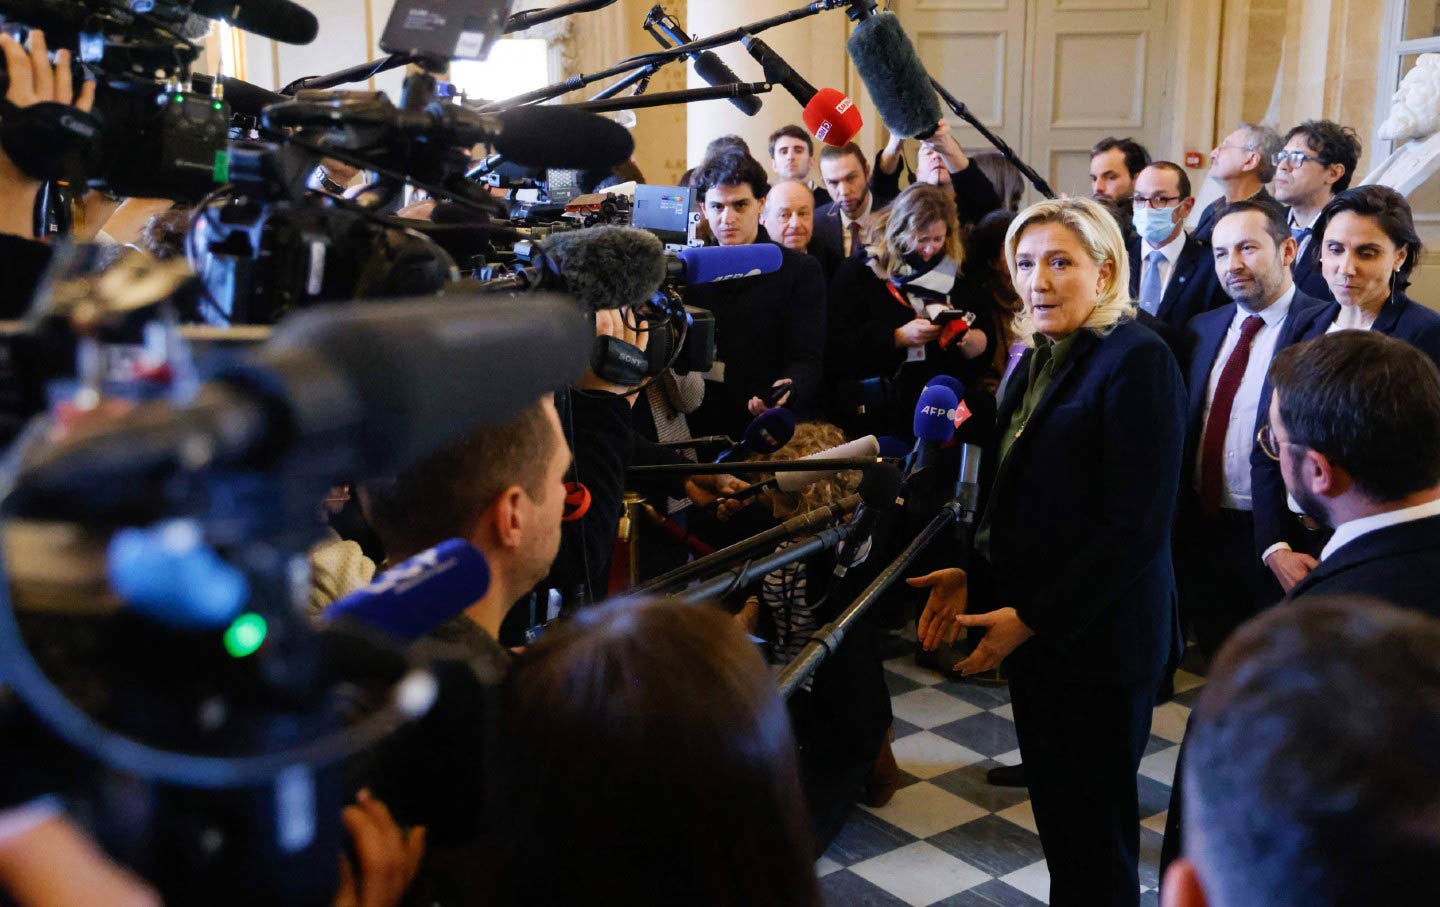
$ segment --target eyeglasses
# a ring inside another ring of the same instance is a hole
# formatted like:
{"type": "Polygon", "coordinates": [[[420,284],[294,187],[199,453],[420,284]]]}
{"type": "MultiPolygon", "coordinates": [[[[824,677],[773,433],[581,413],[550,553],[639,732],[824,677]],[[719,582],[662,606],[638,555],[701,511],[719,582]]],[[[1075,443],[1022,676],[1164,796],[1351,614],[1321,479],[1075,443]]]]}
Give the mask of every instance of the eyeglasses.
{"type": "Polygon", "coordinates": [[[1281,151],[1274,153],[1271,157],[1272,163],[1277,167],[1287,164],[1293,169],[1297,169],[1303,166],[1305,162],[1313,162],[1322,166],[1327,166],[1327,162],[1322,159],[1297,150],[1291,151],[1281,151]]]}
{"type": "Polygon", "coordinates": [[[1249,146],[1240,145],[1236,145],[1228,143],[1222,143],[1215,148],[1218,151],[1226,149],[1232,149],[1239,150],[1245,153],[1251,153],[1258,150],[1249,146]]]}
{"type": "Polygon", "coordinates": [[[1257,443],[1261,450],[1273,461],[1279,462],[1281,446],[1287,444],[1291,446],[1303,448],[1307,446],[1290,441],[1281,441],[1275,434],[1271,424],[1266,424],[1259,429],[1256,436],[1257,443]]]}
{"type": "Polygon", "coordinates": [[[1148,207],[1153,210],[1165,209],[1182,200],[1182,196],[1163,196],[1159,195],[1148,197],[1136,194],[1132,196],[1132,206],[1137,209],[1148,207]]]}

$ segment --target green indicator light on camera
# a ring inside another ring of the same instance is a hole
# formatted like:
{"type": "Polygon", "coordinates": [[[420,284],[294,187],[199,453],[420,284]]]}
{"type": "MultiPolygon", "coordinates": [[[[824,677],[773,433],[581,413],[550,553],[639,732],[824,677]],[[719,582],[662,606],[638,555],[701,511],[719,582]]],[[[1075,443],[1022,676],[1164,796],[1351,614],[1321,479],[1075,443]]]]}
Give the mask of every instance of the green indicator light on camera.
{"type": "Polygon", "coordinates": [[[214,165],[212,171],[212,180],[214,183],[221,184],[229,182],[230,178],[230,157],[227,151],[221,150],[216,153],[214,165]]]}
{"type": "Polygon", "coordinates": [[[177,94],[173,97],[176,103],[183,103],[185,99],[184,94],[177,94]]]}
{"type": "Polygon", "coordinates": [[[222,102],[216,101],[212,103],[212,108],[218,111],[222,110],[223,106],[222,102]]]}
{"type": "Polygon", "coordinates": [[[225,632],[223,638],[223,643],[228,654],[235,658],[244,658],[253,654],[261,648],[268,634],[268,625],[263,617],[252,612],[247,612],[236,618],[225,632]]]}

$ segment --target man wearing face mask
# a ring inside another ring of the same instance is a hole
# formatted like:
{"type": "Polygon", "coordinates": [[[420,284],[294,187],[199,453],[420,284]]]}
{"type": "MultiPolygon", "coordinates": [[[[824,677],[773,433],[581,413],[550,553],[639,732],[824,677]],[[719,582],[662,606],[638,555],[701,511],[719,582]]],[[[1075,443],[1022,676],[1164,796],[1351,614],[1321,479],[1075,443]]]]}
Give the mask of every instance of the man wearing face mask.
{"type": "Polygon", "coordinates": [[[1440,372],[1427,356],[1411,345],[1375,332],[1339,331],[1298,344],[1278,354],[1270,375],[1275,388],[1267,424],[1259,436],[1262,454],[1279,463],[1286,488],[1310,517],[1335,530],[1317,565],[1291,589],[1287,601],[1322,596],[1364,596],[1440,615],[1434,583],[1440,564],[1440,372]]]}
{"type": "Polygon", "coordinates": [[[1224,305],[1229,302],[1216,273],[1210,246],[1185,232],[1184,224],[1195,203],[1189,179],[1183,168],[1170,161],[1158,161],[1142,169],[1134,184],[1132,221],[1137,234],[1128,244],[1130,263],[1130,292],[1142,309],[1177,331],[1183,331],[1186,324],[1196,315],[1224,305]]]}

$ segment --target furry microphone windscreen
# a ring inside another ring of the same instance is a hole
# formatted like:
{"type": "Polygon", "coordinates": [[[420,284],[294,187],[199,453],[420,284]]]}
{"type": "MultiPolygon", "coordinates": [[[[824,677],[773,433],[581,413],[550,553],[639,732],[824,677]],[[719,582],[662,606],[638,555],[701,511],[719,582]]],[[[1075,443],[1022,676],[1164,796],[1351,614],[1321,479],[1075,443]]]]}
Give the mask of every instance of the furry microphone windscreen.
{"type": "Polygon", "coordinates": [[[554,263],[572,295],[588,310],[609,309],[637,305],[649,299],[661,285],[666,276],[666,262],[663,244],[655,235],[635,227],[600,226],[553,235],[542,242],[542,250],[554,263]]]}
{"type": "Polygon", "coordinates": [[[848,51],[885,125],[895,134],[913,138],[926,138],[933,134],[942,118],[939,102],[927,72],[896,14],[884,12],[861,21],[855,28],[848,42],[848,51]]]}

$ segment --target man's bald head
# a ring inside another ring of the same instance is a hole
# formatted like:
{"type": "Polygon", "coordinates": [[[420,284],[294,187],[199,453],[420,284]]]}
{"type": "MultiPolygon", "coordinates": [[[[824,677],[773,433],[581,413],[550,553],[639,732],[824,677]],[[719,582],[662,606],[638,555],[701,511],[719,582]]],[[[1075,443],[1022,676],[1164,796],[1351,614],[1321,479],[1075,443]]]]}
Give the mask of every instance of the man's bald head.
{"type": "Polygon", "coordinates": [[[767,198],[761,222],[772,240],[793,251],[805,253],[813,233],[814,195],[807,185],[798,181],[788,180],[772,186],[767,198]]]}

